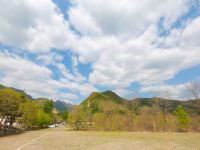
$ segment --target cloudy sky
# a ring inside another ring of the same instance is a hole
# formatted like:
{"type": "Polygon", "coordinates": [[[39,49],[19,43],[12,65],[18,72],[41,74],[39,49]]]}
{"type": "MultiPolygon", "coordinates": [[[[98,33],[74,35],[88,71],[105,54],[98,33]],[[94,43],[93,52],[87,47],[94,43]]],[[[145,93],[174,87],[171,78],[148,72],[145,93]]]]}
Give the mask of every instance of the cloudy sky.
{"type": "Polygon", "coordinates": [[[0,83],[9,86],[24,90],[35,98],[40,97],[45,97],[63,100],[74,103],[78,103],[85,98],[93,91],[98,91],[113,90],[121,96],[126,98],[141,97],[148,97],[160,95],[168,91],[172,98],[183,100],[189,97],[187,93],[187,84],[200,81],[200,0],[122,0],[35,0],[0,0],[0,83]]]}

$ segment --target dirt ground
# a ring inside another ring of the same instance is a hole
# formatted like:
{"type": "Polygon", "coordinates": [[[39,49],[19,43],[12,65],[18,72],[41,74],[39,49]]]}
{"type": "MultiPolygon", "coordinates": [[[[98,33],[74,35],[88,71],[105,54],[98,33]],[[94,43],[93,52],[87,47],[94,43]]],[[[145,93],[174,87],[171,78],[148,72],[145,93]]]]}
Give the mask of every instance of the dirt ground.
{"type": "Polygon", "coordinates": [[[49,129],[37,131],[32,131],[24,133],[19,135],[4,137],[0,137],[0,150],[200,150],[200,133],[161,133],[139,132],[114,132],[92,131],[68,131],[64,128],[57,128],[55,129],[49,129]]]}

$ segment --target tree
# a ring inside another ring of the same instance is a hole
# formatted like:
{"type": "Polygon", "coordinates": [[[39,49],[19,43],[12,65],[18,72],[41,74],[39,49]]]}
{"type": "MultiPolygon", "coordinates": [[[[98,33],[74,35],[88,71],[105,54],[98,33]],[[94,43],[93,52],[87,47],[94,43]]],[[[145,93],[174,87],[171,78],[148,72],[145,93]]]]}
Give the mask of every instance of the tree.
{"type": "Polygon", "coordinates": [[[68,116],[69,112],[67,111],[63,111],[65,112],[58,113],[58,117],[59,116],[64,120],[66,121],[68,118],[68,116]]]}
{"type": "Polygon", "coordinates": [[[44,103],[43,109],[45,113],[47,113],[51,114],[53,107],[53,101],[51,100],[46,100],[44,103]]]}
{"type": "Polygon", "coordinates": [[[83,121],[87,121],[88,116],[86,112],[84,110],[83,112],[83,107],[81,106],[78,106],[74,107],[74,109],[69,113],[68,117],[68,121],[70,124],[75,126],[75,130],[76,128],[78,131],[79,127],[79,122],[83,121]]]}
{"type": "Polygon", "coordinates": [[[21,116],[21,105],[25,100],[24,96],[22,94],[18,93],[15,90],[7,88],[5,89],[1,89],[0,92],[0,115],[2,116],[2,120],[6,120],[5,121],[3,124],[3,125],[8,124],[10,127],[13,124],[16,118],[17,117],[21,116]]]}
{"type": "Polygon", "coordinates": [[[164,131],[167,131],[167,122],[168,108],[168,101],[170,98],[170,93],[167,89],[165,92],[164,90],[164,108],[163,112],[164,122],[165,126],[164,124],[164,131]]]}
{"type": "Polygon", "coordinates": [[[41,127],[44,127],[51,124],[52,123],[52,119],[50,115],[51,114],[46,113],[42,110],[39,110],[37,114],[37,125],[41,127]]]}
{"type": "Polygon", "coordinates": [[[19,123],[21,123],[25,126],[29,128],[30,127],[36,126],[37,124],[38,111],[42,108],[41,107],[38,102],[39,101],[29,101],[25,103],[22,106],[22,111],[23,115],[22,116],[19,120],[19,123]]]}
{"type": "MultiPolygon", "coordinates": [[[[22,112],[23,116],[18,119],[18,122],[23,124],[26,127],[31,128],[36,126],[39,127],[43,127],[48,125],[52,123],[52,118],[51,114],[45,112],[44,109],[45,108],[50,108],[48,107],[44,107],[46,106],[44,105],[48,106],[49,104],[50,103],[44,103],[43,105],[41,105],[41,101],[28,101],[24,103],[23,102],[22,108],[22,112]]],[[[48,109],[46,110],[51,110],[52,109],[48,109]]],[[[50,111],[46,111],[48,112],[50,111]]]]}
{"type": "Polygon", "coordinates": [[[180,131],[184,131],[188,129],[189,119],[188,114],[187,113],[181,105],[180,105],[178,106],[177,107],[175,113],[175,114],[177,118],[178,128],[180,131]]]}
{"type": "Polygon", "coordinates": [[[200,84],[196,83],[192,83],[190,84],[189,84],[188,88],[190,92],[194,97],[196,100],[200,99],[200,84]]]}

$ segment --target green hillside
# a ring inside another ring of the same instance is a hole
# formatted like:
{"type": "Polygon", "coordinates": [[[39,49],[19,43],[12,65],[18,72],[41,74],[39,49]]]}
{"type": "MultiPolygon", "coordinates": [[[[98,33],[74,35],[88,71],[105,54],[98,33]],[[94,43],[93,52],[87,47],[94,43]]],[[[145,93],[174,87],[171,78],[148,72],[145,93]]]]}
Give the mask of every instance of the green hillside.
{"type": "Polygon", "coordinates": [[[0,85],[0,89],[11,89],[17,92],[18,93],[22,94],[26,99],[33,100],[33,98],[22,90],[20,90],[10,87],[5,86],[1,84],[0,85]]]}
{"type": "Polygon", "coordinates": [[[125,101],[128,101],[124,99],[119,96],[113,92],[111,91],[104,91],[106,92],[97,93],[99,92],[94,92],[86,99],[82,102],[79,106],[83,112],[89,112],[93,113],[102,112],[105,108],[106,107],[110,105],[117,107],[124,107],[125,105],[125,101]]]}
{"type": "MultiPolygon", "coordinates": [[[[23,97],[27,100],[34,100],[39,102],[37,103],[43,103],[47,101],[49,101],[49,99],[44,97],[45,98],[37,98],[35,99],[24,91],[22,90],[17,89],[10,87],[5,86],[1,84],[0,85],[0,89],[9,89],[13,90],[22,95],[22,97],[23,97]]],[[[62,112],[67,111],[72,109],[73,105],[69,104],[70,103],[66,103],[63,101],[58,101],[60,100],[54,102],[53,101],[54,107],[58,112],[62,112]]]]}
{"type": "MultiPolygon", "coordinates": [[[[87,98],[81,103],[72,110],[69,115],[69,123],[79,128],[77,125],[82,124],[79,122],[89,122],[93,124],[95,129],[112,130],[142,131],[146,130],[151,131],[163,131],[192,130],[196,130],[200,131],[200,112],[199,114],[200,106],[200,101],[198,100],[181,101],[175,100],[168,100],[156,97],[154,98],[141,98],[130,100],[124,99],[119,96],[115,93],[111,91],[107,91],[99,93],[94,92],[87,98]],[[187,125],[184,126],[184,129],[180,128],[178,117],[183,117],[178,115],[179,113],[183,113],[185,118],[184,119],[187,125]],[[181,112],[176,113],[180,110],[181,112]]],[[[82,129],[88,129],[92,128],[86,125],[85,127],[81,126],[82,129]]]]}
{"type": "Polygon", "coordinates": [[[102,93],[94,92],[87,98],[83,101],[81,103],[79,106],[82,108],[84,108],[83,110],[90,110],[96,109],[98,110],[103,109],[104,105],[101,104],[103,104],[110,103],[114,105],[117,105],[121,107],[124,107],[130,110],[131,112],[135,107],[138,109],[142,108],[143,107],[155,107],[153,106],[159,107],[162,111],[166,106],[165,106],[167,102],[167,110],[171,113],[175,110],[178,105],[180,105],[184,106],[187,111],[188,112],[194,114],[200,114],[200,100],[190,100],[186,101],[172,100],[168,100],[161,98],[157,97],[151,98],[139,98],[131,100],[128,100],[123,98],[119,96],[115,93],[109,90],[110,91],[100,92],[102,93]]]}
{"type": "Polygon", "coordinates": [[[108,101],[119,104],[122,103],[124,102],[122,101],[126,100],[122,98],[118,96],[118,95],[111,91],[106,91],[101,93],[95,92],[94,92],[85,100],[80,104],[86,105],[84,104],[88,103],[86,104],[90,103],[104,101],[108,101]]]}

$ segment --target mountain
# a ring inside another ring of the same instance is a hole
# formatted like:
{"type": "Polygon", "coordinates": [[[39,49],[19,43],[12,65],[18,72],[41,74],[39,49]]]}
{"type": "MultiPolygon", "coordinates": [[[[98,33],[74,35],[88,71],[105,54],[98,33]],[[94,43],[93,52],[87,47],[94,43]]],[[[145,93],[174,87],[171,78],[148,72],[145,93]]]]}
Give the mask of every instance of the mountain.
{"type": "Polygon", "coordinates": [[[56,110],[60,112],[69,111],[72,109],[73,105],[69,103],[67,103],[63,101],[58,100],[54,102],[54,106],[56,109],[56,110]]]}
{"type": "Polygon", "coordinates": [[[6,88],[5,87],[5,85],[4,87],[1,83],[0,85],[0,89],[6,88]]]}
{"type": "Polygon", "coordinates": [[[143,107],[150,107],[150,108],[155,106],[159,108],[160,108],[160,110],[164,111],[167,103],[167,111],[171,113],[173,113],[178,105],[182,105],[186,110],[188,113],[193,114],[199,114],[200,116],[200,100],[190,100],[186,101],[172,100],[168,100],[161,98],[157,97],[149,98],[139,98],[131,100],[128,100],[121,97],[112,91],[108,90],[109,91],[101,92],[94,92],[87,98],[79,104],[79,109],[84,112],[89,111],[91,111],[93,113],[100,112],[105,109],[109,105],[115,106],[112,109],[120,107],[124,109],[124,110],[128,110],[132,111],[133,109],[135,110],[137,109],[138,110],[143,107]]]}
{"type": "MultiPolygon", "coordinates": [[[[79,104],[80,108],[82,108],[82,111],[91,111],[94,113],[98,111],[100,111],[109,105],[112,105],[116,107],[123,107],[123,109],[127,109],[130,110],[135,109],[139,109],[145,106],[151,107],[156,106],[163,110],[165,109],[166,101],[167,103],[167,107],[168,111],[172,113],[176,108],[179,105],[185,106],[184,107],[188,113],[192,114],[196,114],[200,115],[200,100],[192,100],[184,101],[172,100],[168,100],[161,98],[157,97],[149,98],[139,98],[131,100],[128,100],[121,97],[117,95],[117,94],[110,90],[103,92],[95,92],[91,93],[91,95],[79,104]]],[[[74,105],[59,100],[54,102],[54,107],[55,107],[57,111],[62,112],[66,110],[72,110],[74,106],[74,105]]],[[[39,98],[35,99],[28,95],[25,91],[16,89],[11,87],[3,86],[5,85],[0,84],[0,89],[9,88],[15,90],[15,91],[20,93],[26,98],[30,100],[46,100],[46,98],[39,98]]]]}
{"type": "Polygon", "coordinates": [[[81,102],[76,110],[84,113],[87,112],[91,112],[93,114],[98,112],[102,112],[103,110],[112,108],[114,109],[118,107],[124,108],[122,109],[127,109],[126,105],[125,105],[128,100],[124,99],[123,98],[119,96],[115,93],[109,90],[110,91],[100,92],[95,92],[91,93],[91,95],[82,102],[81,102]]]}
{"type": "Polygon", "coordinates": [[[112,130],[119,131],[117,130],[130,131],[184,131],[188,130],[195,131],[200,131],[200,100],[189,100],[187,101],[169,100],[157,97],[149,98],[140,98],[129,100],[123,98],[119,96],[115,93],[111,91],[106,91],[104,92],[94,92],[77,106],[69,113],[69,123],[73,125],[78,129],[85,130],[100,130],[112,130]],[[185,117],[186,125],[180,127],[180,122],[176,122],[179,116],[179,119],[185,117]],[[177,107],[178,109],[179,112],[177,114],[177,107]]]}
{"type": "Polygon", "coordinates": [[[81,105],[90,105],[91,102],[91,104],[94,103],[98,103],[103,101],[106,102],[112,102],[117,104],[121,104],[126,100],[122,98],[115,93],[109,90],[110,91],[100,92],[102,93],[97,92],[93,92],[90,96],[81,103],[81,105]]]}
{"type": "Polygon", "coordinates": [[[131,103],[137,103],[138,107],[148,106],[150,107],[157,106],[162,110],[164,110],[166,105],[167,102],[167,110],[172,113],[176,108],[178,105],[182,105],[186,110],[188,113],[193,114],[199,114],[200,116],[200,100],[189,100],[185,101],[175,100],[169,100],[157,97],[152,97],[154,98],[140,98],[129,101],[128,100],[128,105],[131,105],[131,103]]]}
{"type": "MultiPolygon", "coordinates": [[[[54,106],[56,110],[56,111],[61,112],[68,110],[71,110],[73,106],[72,104],[64,102],[65,101],[58,101],[60,100],[54,102],[54,106]]],[[[3,89],[8,88],[16,91],[17,92],[22,94],[26,99],[30,100],[34,100],[41,101],[41,103],[48,100],[50,99],[44,98],[37,98],[35,99],[31,97],[33,96],[28,95],[25,91],[17,89],[10,87],[5,86],[1,84],[0,85],[0,89],[3,89]]]]}
{"type": "Polygon", "coordinates": [[[5,86],[1,84],[0,85],[0,89],[3,89],[8,88],[13,90],[23,95],[26,99],[33,100],[35,100],[31,97],[33,96],[31,96],[26,93],[25,92],[25,91],[17,89],[10,87],[5,86]]]}

